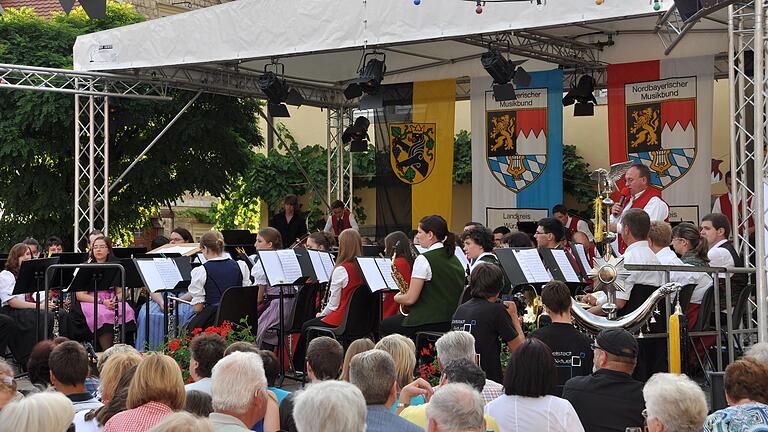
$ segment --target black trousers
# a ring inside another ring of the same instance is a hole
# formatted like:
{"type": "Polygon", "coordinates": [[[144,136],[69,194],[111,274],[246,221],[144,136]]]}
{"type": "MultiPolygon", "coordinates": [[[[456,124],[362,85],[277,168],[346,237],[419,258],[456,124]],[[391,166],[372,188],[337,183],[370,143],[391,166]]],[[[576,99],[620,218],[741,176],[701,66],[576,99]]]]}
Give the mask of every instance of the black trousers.
{"type": "Polygon", "coordinates": [[[391,334],[397,333],[405,336],[414,339],[417,332],[427,331],[440,332],[446,332],[450,330],[451,326],[451,322],[425,324],[418,326],[403,326],[403,322],[406,317],[398,312],[397,314],[382,321],[380,325],[380,333],[382,337],[391,334]]]}
{"type": "Polygon", "coordinates": [[[16,331],[16,327],[13,319],[6,315],[0,314],[0,356],[4,355],[8,346],[16,331]]]}
{"type": "Polygon", "coordinates": [[[321,321],[322,317],[318,317],[307,321],[302,325],[301,333],[293,357],[293,362],[294,370],[299,371],[304,371],[306,362],[305,360],[307,345],[307,329],[310,327],[319,327],[334,328],[338,326],[328,324],[321,321]]]}
{"type": "Polygon", "coordinates": [[[218,305],[206,305],[202,310],[191,317],[189,321],[186,325],[186,329],[190,332],[197,328],[204,330],[208,327],[214,325],[216,318],[216,314],[218,309],[218,305]]]}

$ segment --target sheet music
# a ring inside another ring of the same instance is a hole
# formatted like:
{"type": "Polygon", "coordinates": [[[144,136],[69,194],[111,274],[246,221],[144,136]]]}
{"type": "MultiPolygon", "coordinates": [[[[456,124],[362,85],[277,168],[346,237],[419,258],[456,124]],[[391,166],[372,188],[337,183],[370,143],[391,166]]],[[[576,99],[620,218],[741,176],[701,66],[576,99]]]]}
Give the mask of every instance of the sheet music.
{"type": "Polygon", "coordinates": [[[455,254],[457,258],[458,258],[462,265],[462,268],[466,269],[469,265],[469,262],[461,247],[457,246],[455,248],[455,254]]]}
{"type": "Polygon", "coordinates": [[[178,253],[184,255],[194,250],[199,248],[199,246],[196,245],[192,246],[173,246],[164,248],[157,250],[153,250],[152,253],[161,253],[165,254],[172,253],[178,253]]]}
{"type": "Polygon", "coordinates": [[[375,259],[377,265],[383,277],[388,289],[393,290],[398,290],[398,287],[393,277],[392,273],[392,262],[391,258],[384,258],[380,257],[375,259]]]}
{"type": "Polygon", "coordinates": [[[152,293],[162,290],[173,288],[174,285],[168,288],[154,260],[135,260],[137,267],[147,287],[152,293]]]}
{"type": "Polygon", "coordinates": [[[167,288],[174,288],[177,284],[183,280],[183,278],[177,266],[173,260],[169,258],[155,258],[153,261],[163,282],[167,288]]]}
{"type": "Polygon", "coordinates": [[[567,282],[573,282],[577,283],[580,282],[579,278],[574,269],[564,250],[554,249],[550,249],[554,257],[556,262],[567,282]]]}
{"type": "Polygon", "coordinates": [[[523,249],[514,251],[514,254],[526,278],[529,283],[545,283],[551,281],[551,277],[544,265],[536,249],[523,249]]]}
{"type": "Polygon", "coordinates": [[[319,252],[321,260],[329,279],[331,277],[335,264],[330,253],[326,252],[319,252]]]}
{"type": "Polygon", "coordinates": [[[276,251],[281,263],[286,282],[294,282],[302,277],[302,272],[296,253],[293,249],[285,249],[276,251]]]}
{"type": "Polygon", "coordinates": [[[364,278],[368,285],[369,289],[373,292],[379,291],[387,288],[387,284],[382,275],[376,258],[372,257],[357,257],[356,259],[360,268],[364,278]]]}
{"type": "Polygon", "coordinates": [[[270,285],[285,284],[287,279],[282,266],[280,258],[276,252],[277,251],[259,251],[259,260],[263,268],[268,281],[270,285]]]}
{"type": "Polygon", "coordinates": [[[586,272],[592,271],[592,267],[589,261],[587,256],[583,245],[581,244],[574,244],[575,247],[581,263],[584,268],[586,272]]]}
{"type": "Polygon", "coordinates": [[[324,283],[329,281],[329,276],[326,271],[325,267],[323,266],[323,262],[321,256],[321,252],[313,250],[308,250],[309,255],[311,260],[314,271],[317,276],[317,282],[324,283]]]}

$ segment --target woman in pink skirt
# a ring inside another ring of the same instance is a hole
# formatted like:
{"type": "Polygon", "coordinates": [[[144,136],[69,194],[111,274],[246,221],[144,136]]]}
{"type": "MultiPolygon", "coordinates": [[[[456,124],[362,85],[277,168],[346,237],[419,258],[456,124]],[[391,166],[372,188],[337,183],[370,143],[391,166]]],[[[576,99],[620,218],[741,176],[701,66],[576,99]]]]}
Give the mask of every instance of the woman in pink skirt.
{"type": "MultiPolygon", "coordinates": [[[[118,322],[122,325],[123,321],[122,294],[120,287],[111,290],[99,291],[95,298],[93,291],[77,292],[77,299],[81,304],[81,308],[87,324],[91,332],[96,332],[101,349],[105,350],[113,345],[115,310],[118,310],[118,322]],[[98,316],[97,322],[98,330],[94,326],[94,312],[93,305],[94,301],[98,304],[97,308],[98,316]]],[[[112,260],[112,245],[108,238],[102,236],[93,240],[91,244],[89,263],[105,263],[112,260]]],[[[134,322],[134,310],[126,304],[125,313],[125,323],[134,322]]]]}

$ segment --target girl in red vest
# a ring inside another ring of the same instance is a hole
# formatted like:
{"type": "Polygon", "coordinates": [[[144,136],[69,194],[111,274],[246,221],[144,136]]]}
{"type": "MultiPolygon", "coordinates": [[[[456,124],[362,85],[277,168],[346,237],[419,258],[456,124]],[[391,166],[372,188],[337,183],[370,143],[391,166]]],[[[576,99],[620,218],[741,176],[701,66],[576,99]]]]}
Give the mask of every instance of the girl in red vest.
{"type": "Polygon", "coordinates": [[[328,302],[324,309],[318,313],[316,318],[305,322],[302,327],[302,333],[297,345],[294,361],[295,369],[304,370],[304,355],[306,347],[305,338],[306,329],[311,326],[319,326],[333,328],[338,327],[344,319],[351,296],[358,287],[364,283],[355,258],[362,255],[362,240],[360,234],[354,229],[343,230],[338,238],[339,248],[335,266],[330,278],[329,287],[330,293],[328,302]]]}
{"type": "MultiPolygon", "coordinates": [[[[400,231],[396,231],[388,235],[385,239],[385,256],[391,258],[394,253],[396,257],[394,264],[405,280],[406,284],[410,285],[412,268],[415,257],[414,248],[410,240],[406,234],[400,231]]],[[[397,292],[387,292],[384,297],[382,307],[382,319],[396,315],[399,310],[399,304],[394,301],[394,297],[397,292]]]]}

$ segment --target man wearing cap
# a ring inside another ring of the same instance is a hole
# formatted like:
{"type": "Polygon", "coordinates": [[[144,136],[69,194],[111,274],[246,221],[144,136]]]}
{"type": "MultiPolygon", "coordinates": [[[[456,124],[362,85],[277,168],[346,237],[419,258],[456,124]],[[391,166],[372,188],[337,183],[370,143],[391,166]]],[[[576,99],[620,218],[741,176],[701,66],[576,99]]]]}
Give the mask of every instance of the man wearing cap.
{"type": "Polygon", "coordinates": [[[591,375],[575,377],[567,381],[563,390],[563,397],[571,403],[576,411],[585,430],[592,432],[624,432],[627,427],[643,427],[642,411],[646,408],[642,392],[643,383],[631,377],[637,361],[638,345],[634,337],[624,329],[608,329],[600,332],[593,345],[594,363],[595,370],[591,375]]]}

